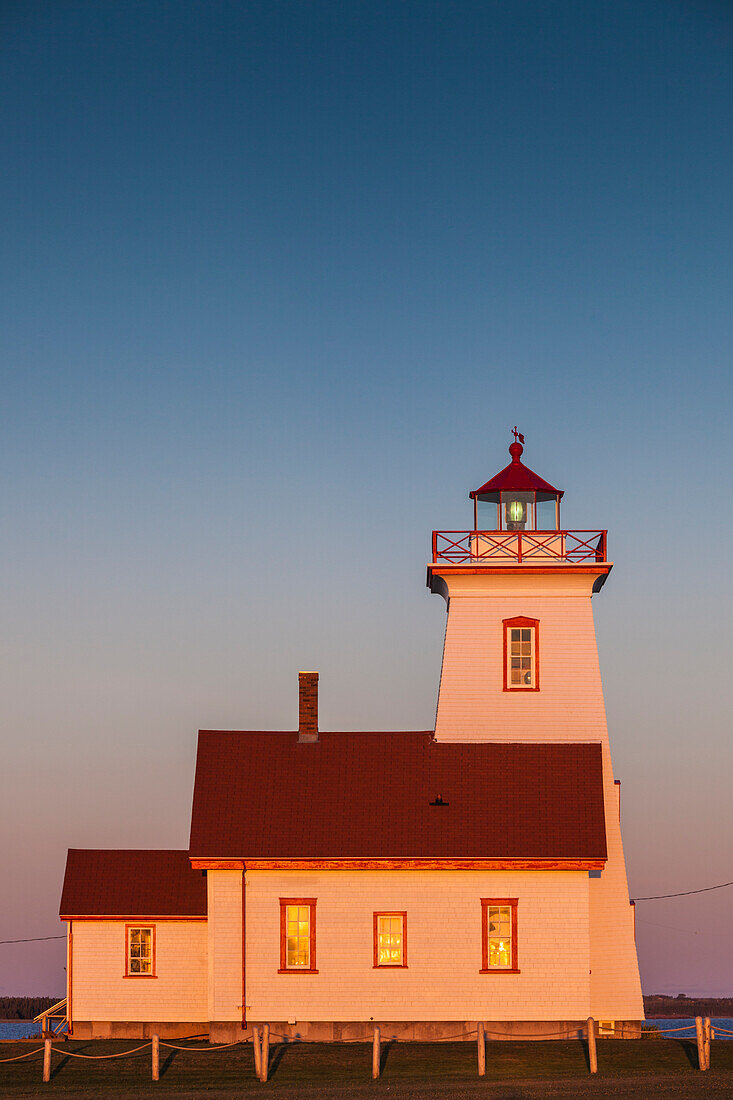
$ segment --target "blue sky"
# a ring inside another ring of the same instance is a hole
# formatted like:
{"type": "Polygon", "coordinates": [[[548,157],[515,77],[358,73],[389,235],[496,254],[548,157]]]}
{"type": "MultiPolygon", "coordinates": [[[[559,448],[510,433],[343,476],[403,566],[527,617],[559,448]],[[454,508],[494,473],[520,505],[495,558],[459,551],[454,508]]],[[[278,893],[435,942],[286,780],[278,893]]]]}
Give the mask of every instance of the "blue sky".
{"type": "MultiPolygon", "coordinates": [[[[505,465],[512,424],[525,432],[527,464],[564,489],[567,527],[607,527],[615,572],[595,604],[615,766],[623,781],[625,830],[632,894],[662,893],[733,879],[726,853],[733,815],[730,804],[731,380],[733,16],[725,3],[461,2],[6,3],[0,50],[3,243],[1,317],[4,616],[1,826],[19,839],[3,856],[2,938],[53,933],[66,846],[186,846],[197,727],[288,728],[295,724],[297,669],[319,668],[324,728],[430,728],[434,714],[445,608],[423,588],[431,529],[470,526],[468,492],[505,465]]],[[[639,905],[639,947],[646,991],[729,992],[731,891],[694,900],[639,905]]],[[[53,945],[4,950],[0,995],[61,990],[61,952],[53,945]]]]}

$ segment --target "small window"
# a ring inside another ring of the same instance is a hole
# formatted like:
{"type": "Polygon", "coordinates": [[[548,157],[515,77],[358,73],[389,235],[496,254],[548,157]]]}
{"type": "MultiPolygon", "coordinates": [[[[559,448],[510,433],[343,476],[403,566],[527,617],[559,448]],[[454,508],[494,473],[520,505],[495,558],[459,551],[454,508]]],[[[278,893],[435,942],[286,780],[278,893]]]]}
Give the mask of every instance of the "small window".
{"type": "Polygon", "coordinates": [[[155,977],[155,926],[138,926],[126,925],[126,965],[125,976],[130,977],[155,977]]]}
{"type": "Polygon", "coordinates": [[[518,973],[517,955],[517,899],[481,899],[482,911],[482,973],[507,972],[518,973]]]}
{"type": "Polygon", "coordinates": [[[406,952],[406,911],[374,913],[374,967],[392,967],[403,968],[407,967],[406,952]]]}
{"type": "Polygon", "coordinates": [[[301,972],[316,973],[316,898],[286,898],[280,900],[280,973],[291,972],[301,972]]]}
{"type": "Polygon", "coordinates": [[[611,1020],[598,1020],[598,1035],[611,1036],[611,1037],[615,1036],[615,1021],[611,1020]]]}
{"type": "Polygon", "coordinates": [[[530,691],[539,690],[539,620],[522,617],[503,620],[504,632],[504,691],[530,691]]]}

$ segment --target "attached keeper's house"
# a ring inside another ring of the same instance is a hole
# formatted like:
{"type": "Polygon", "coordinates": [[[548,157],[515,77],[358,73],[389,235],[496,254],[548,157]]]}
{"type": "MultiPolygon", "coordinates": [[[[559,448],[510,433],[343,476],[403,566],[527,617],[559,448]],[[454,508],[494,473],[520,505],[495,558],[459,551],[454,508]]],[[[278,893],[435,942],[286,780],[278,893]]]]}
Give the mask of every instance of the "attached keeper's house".
{"type": "Polygon", "coordinates": [[[60,915],[68,924],[68,1012],[74,1036],[210,1035],[213,1040],[236,1040],[250,1024],[269,1022],[276,1032],[307,1038],[366,1037],[377,1022],[384,1036],[427,1038],[454,1035],[483,1021],[492,1034],[548,1036],[593,1017],[622,1034],[636,1034],[643,1010],[620,828],[619,785],[613,778],[591,605],[610,572],[605,531],[566,531],[560,526],[561,493],[521,463],[522,444],[515,438],[508,467],[475,492],[473,530],[435,533],[427,585],[446,600],[448,612],[435,731],[385,733],[319,732],[317,708],[318,673],[300,672],[300,726],[297,732],[201,731],[199,738],[189,851],[69,851],[60,915]]]}

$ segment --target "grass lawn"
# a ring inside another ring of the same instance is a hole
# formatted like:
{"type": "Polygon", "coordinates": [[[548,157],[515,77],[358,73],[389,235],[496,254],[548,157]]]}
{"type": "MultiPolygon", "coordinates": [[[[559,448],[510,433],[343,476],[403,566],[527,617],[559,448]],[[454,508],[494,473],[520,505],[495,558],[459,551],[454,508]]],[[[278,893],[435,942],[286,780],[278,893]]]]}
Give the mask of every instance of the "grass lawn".
{"type": "MultiPolygon", "coordinates": [[[[272,1094],[282,1100],[304,1098],[323,1100],[371,1097],[402,1097],[419,1100],[489,1097],[505,1100],[553,1097],[664,1097],[733,1096],[733,1042],[713,1042],[711,1071],[702,1075],[698,1070],[695,1043],[687,1040],[598,1040],[599,1074],[589,1078],[586,1048],[580,1041],[514,1042],[487,1042],[486,1078],[478,1079],[475,1043],[467,1042],[382,1044],[382,1078],[371,1081],[371,1044],[272,1044],[270,1080],[264,1085],[255,1078],[251,1044],[203,1053],[168,1050],[161,1045],[161,1075],[159,1083],[152,1083],[150,1047],[125,1059],[90,1061],[67,1057],[66,1051],[100,1056],[131,1049],[137,1043],[117,1041],[77,1041],[56,1044],[50,1084],[42,1084],[42,1053],[24,1061],[0,1065],[0,1097],[40,1096],[77,1097],[148,1097],[162,1093],[184,1098],[205,1097],[223,1098],[272,1094]]],[[[12,1057],[35,1047],[26,1041],[0,1044],[0,1058],[12,1057]]]]}

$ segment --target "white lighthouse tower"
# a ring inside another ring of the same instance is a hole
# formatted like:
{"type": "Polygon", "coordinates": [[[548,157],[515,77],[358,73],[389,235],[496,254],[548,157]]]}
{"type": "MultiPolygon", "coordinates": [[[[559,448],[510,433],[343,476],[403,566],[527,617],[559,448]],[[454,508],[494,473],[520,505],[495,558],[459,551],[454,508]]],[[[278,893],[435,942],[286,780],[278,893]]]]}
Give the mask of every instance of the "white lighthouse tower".
{"type": "Polygon", "coordinates": [[[608,559],[606,530],[570,531],[562,528],[559,511],[563,494],[522,463],[523,438],[515,428],[510,465],[470,494],[475,506],[473,530],[433,532],[433,554],[428,569],[428,587],[446,599],[447,619],[435,731],[436,742],[599,743],[602,751],[605,822],[608,857],[603,871],[589,871],[590,1014],[600,1020],[627,1021],[644,1019],[634,932],[634,914],[629,899],[620,825],[620,786],[613,774],[591,602],[606,581],[613,564],[608,559]]]}

